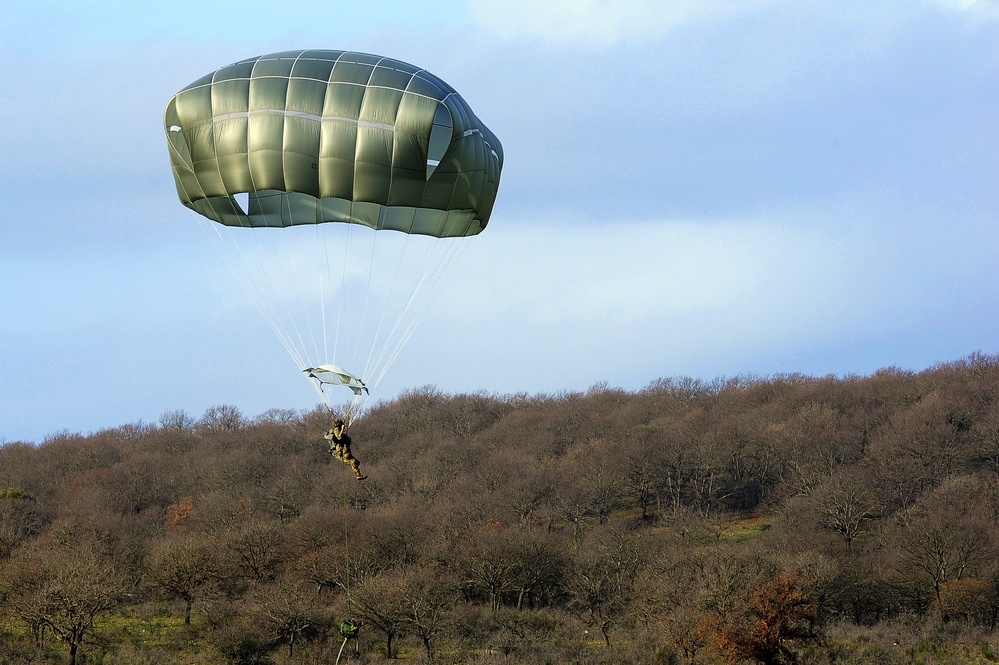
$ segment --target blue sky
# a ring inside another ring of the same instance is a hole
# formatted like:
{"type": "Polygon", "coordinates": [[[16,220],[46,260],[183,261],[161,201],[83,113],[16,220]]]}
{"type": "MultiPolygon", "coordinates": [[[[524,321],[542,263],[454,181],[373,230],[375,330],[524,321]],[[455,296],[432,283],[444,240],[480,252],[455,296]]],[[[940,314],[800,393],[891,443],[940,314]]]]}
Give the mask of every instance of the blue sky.
{"type": "Polygon", "coordinates": [[[447,392],[537,393],[584,389],[602,383],[635,391],[662,376],[713,377],[784,372],[863,375],[889,365],[916,370],[978,352],[999,353],[999,4],[996,0],[884,0],[835,4],[798,0],[577,0],[300,2],[279,3],[35,2],[7,10],[0,31],[5,80],[0,98],[0,197],[6,213],[0,223],[0,441],[41,441],[57,431],[93,432],[183,409],[196,418],[212,405],[233,404],[250,418],[270,408],[311,409],[317,399],[174,191],[162,129],[162,109],[175,91],[220,66],[249,56],[295,48],[345,48],[387,55],[425,67],[454,86],[503,142],[506,157],[499,196],[489,228],[477,239],[375,396],[387,400],[406,389],[432,384],[447,392]]]}

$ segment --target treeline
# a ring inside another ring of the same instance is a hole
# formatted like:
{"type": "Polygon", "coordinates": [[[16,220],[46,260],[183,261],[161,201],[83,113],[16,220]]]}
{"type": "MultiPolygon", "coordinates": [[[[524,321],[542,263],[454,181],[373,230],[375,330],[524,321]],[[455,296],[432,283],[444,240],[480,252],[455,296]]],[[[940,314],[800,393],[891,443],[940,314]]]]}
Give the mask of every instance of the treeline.
{"type": "Polygon", "coordinates": [[[999,646],[999,357],[976,354],[917,373],[894,369],[845,378],[786,375],[716,380],[661,379],[634,393],[599,385],[585,392],[544,395],[446,394],[427,386],[375,406],[353,425],[354,450],[369,478],[359,483],[341,462],[330,458],[322,437],[331,420],[326,412],[272,411],[250,419],[231,406],[215,406],[198,418],[170,410],[155,424],[137,423],[86,435],[62,432],[36,444],[11,441],[0,448],[0,663],[332,663],[339,656],[366,663],[401,656],[420,662],[481,663],[997,662],[999,646]],[[340,637],[341,621],[350,618],[363,623],[356,640],[340,637]]]}

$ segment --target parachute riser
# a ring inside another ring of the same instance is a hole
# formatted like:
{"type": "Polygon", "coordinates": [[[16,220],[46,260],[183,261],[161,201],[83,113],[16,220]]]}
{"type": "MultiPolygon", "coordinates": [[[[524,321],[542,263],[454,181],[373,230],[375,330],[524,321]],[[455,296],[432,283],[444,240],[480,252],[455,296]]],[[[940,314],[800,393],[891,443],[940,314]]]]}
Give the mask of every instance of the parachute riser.
{"type": "Polygon", "coordinates": [[[336,365],[328,364],[303,369],[303,373],[310,379],[313,386],[323,403],[332,414],[338,409],[333,405],[344,392],[340,389],[345,387],[352,391],[354,395],[353,399],[341,407],[344,419],[348,426],[352,424],[361,411],[370,394],[363,380],[340,367],[336,365]]]}

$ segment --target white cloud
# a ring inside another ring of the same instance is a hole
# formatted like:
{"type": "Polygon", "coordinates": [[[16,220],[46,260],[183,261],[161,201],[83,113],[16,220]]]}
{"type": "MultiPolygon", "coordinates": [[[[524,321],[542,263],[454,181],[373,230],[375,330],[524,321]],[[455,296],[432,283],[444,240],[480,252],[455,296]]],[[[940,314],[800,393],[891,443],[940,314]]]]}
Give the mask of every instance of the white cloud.
{"type": "Polygon", "coordinates": [[[618,382],[628,372],[634,388],[695,358],[718,357],[757,347],[771,347],[803,338],[835,339],[869,312],[842,294],[860,291],[860,277],[853,270],[856,260],[846,243],[828,227],[796,223],[795,219],[696,221],[618,219],[601,224],[540,218],[532,221],[520,220],[514,228],[497,225],[479,249],[471,250],[464,267],[474,264],[476,270],[444,293],[420,345],[430,357],[445,357],[452,343],[432,331],[457,329],[479,349],[525,349],[522,358],[492,354],[467,361],[477,376],[490,376],[499,389],[557,389],[609,379],[618,382]]]}
{"type": "Polygon", "coordinates": [[[999,20],[999,1],[995,0],[924,0],[929,4],[937,7],[944,11],[953,12],[966,16],[976,21],[992,21],[999,20]]]}
{"type": "Polygon", "coordinates": [[[932,360],[974,351],[976,342],[967,334],[954,350],[939,351],[939,329],[949,321],[981,319],[984,306],[995,299],[993,257],[996,231],[988,218],[892,198],[890,192],[872,191],[837,200],[798,202],[757,215],[714,219],[608,219],[599,223],[559,216],[497,220],[475,243],[412,345],[425,357],[443,360],[419,367],[417,358],[403,358],[394,378],[423,377],[447,390],[490,389],[542,391],[590,385],[604,380],[633,390],[662,375],[689,374],[700,376],[774,371],[839,372],[866,371],[905,360],[912,346],[932,360]],[[887,347],[860,361],[857,354],[877,340],[887,347]],[[845,362],[830,351],[856,347],[845,362]],[[955,291],[967,293],[966,301],[954,300],[955,291]]]}
{"type": "MultiPolygon", "coordinates": [[[[752,32],[758,29],[757,20],[783,16],[789,29],[787,37],[793,39],[803,30],[806,35],[818,24],[841,24],[854,30],[865,25],[884,39],[894,32],[889,26],[906,23],[921,5],[904,0],[893,2],[844,6],[815,2],[788,2],[784,0],[550,0],[544,3],[533,0],[469,0],[472,17],[488,30],[504,38],[527,38],[560,46],[579,45],[602,48],[624,43],[653,42],[693,25],[708,26],[740,19],[741,31],[752,32]]],[[[922,0],[922,5],[969,18],[977,22],[999,20],[999,0],[922,0]]]]}
{"type": "Polygon", "coordinates": [[[535,37],[561,44],[583,42],[607,45],[619,42],[658,38],[685,24],[728,17],[764,5],[770,5],[779,0],[716,0],[709,2],[702,0],[551,0],[544,2],[533,0],[507,0],[501,3],[490,0],[471,0],[472,14],[477,20],[497,34],[507,38],[522,36],[535,37]]]}

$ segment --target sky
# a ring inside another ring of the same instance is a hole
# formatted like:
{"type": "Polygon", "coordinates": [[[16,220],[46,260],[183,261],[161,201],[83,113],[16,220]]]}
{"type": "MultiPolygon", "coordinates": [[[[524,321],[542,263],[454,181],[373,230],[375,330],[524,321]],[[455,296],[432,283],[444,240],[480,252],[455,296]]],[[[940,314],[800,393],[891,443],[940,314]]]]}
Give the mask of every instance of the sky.
{"type": "Polygon", "coordinates": [[[453,86],[503,143],[505,159],[495,210],[369,404],[429,385],[447,393],[546,394],[604,386],[638,391],[661,377],[764,377],[779,373],[850,376],[892,367],[916,371],[978,352],[999,354],[999,0],[882,0],[834,3],[806,0],[411,0],[155,3],[39,0],[6,8],[1,28],[0,191],[0,444],[149,423],[174,410],[197,418],[213,405],[233,405],[250,419],[271,409],[312,410],[318,399],[189,212],[177,199],[163,132],[163,108],[174,93],[210,71],[248,57],[297,48],[349,49],[389,56],[424,67],[453,86]]]}

